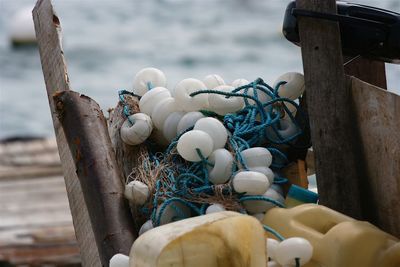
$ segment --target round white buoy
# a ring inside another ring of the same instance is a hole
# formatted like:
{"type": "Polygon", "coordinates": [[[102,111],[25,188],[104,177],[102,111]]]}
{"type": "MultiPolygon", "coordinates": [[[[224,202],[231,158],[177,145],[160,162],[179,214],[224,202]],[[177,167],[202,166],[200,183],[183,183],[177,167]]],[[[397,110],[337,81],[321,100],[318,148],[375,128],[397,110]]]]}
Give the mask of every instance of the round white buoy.
{"type": "Polygon", "coordinates": [[[275,176],[273,172],[269,167],[260,166],[258,167],[250,167],[248,168],[249,170],[258,172],[262,173],[267,176],[270,184],[272,185],[274,181],[274,178],[275,176]]]}
{"type": "Polygon", "coordinates": [[[269,264],[266,266],[271,267],[290,267],[288,266],[282,266],[278,263],[275,261],[270,261],[266,264],[269,264]]]}
{"type": "Polygon", "coordinates": [[[155,106],[161,101],[167,98],[171,97],[171,95],[168,89],[163,87],[156,87],[145,93],[141,98],[139,102],[139,107],[141,112],[151,116],[155,106]]]}
{"type": "Polygon", "coordinates": [[[199,80],[191,78],[183,80],[176,85],[174,92],[174,96],[178,104],[183,110],[188,112],[193,111],[197,111],[208,107],[208,94],[200,94],[193,97],[189,95],[194,92],[207,89],[205,84],[199,80]]]}
{"type": "MultiPolygon", "coordinates": [[[[160,225],[168,224],[169,223],[174,221],[178,219],[182,219],[189,218],[191,215],[191,211],[189,207],[180,202],[176,201],[172,201],[169,205],[166,206],[160,218],[160,225]],[[172,207],[173,204],[176,207],[172,207]],[[183,218],[180,217],[183,216],[183,218]]],[[[156,212],[157,216],[160,214],[161,210],[161,206],[159,206],[156,212]]]]}
{"type": "Polygon", "coordinates": [[[223,211],[227,211],[226,210],[223,205],[216,203],[214,204],[212,204],[207,208],[205,213],[207,214],[219,212],[223,211]]]}
{"type": "Polygon", "coordinates": [[[213,140],[210,135],[202,131],[196,130],[192,130],[185,133],[179,138],[177,146],[178,153],[182,156],[181,157],[188,161],[195,162],[202,161],[196,150],[199,149],[202,155],[207,158],[213,151],[213,140]]]}
{"type": "Polygon", "coordinates": [[[233,188],[236,192],[241,193],[245,193],[248,195],[260,195],[267,191],[270,185],[267,177],[263,174],[258,172],[248,171],[241,171],[235,175],[232,180],[233,188]]]}
{"type": "MultiPolygon", "coordinates": [[[[276,207],[276,205],[270,202],[269,202],[262,200],[247,200],[243,202],[243,205],[246,210],[249,214],[254,214],[267,212],[270,209],[276,207]]],[[[268,188],[265,193],[262,194],[262,196],[277,201],[283,205],[285,200],[284,197],[275,190],[272,188],[268,188]]]]}
{"type": "Polygon", "coordinates": [[[226,183],[230,178],[232,174],[233,161],[233,157],[231,153],[227,150],[223,148],[215,150],[207,159],[211,164],[215,165],[213,167],[209,166],[207,166],[207,168],[209,172],[209,181],[215,185],[220,184],[226,183]]]}
{"type": "Polygon", "coordinates": [[[300,73],[292,72],[288,72],[278,77],[274,83],[274,89],[279,82],[283,81],[287,82],[287,83],[280,86],[278,90],[278,94],[280,97],[287,98],[294,100],[298,98],[304,92],[305,88],[304,76],[300,73]]]}
{"type": "Polygon", "coordinates": [[[177,128],[177,133],[179,134],[183,132],[191,127],[194,127],[195,123],[200,119],[205,117],[202,113],[197,111],[192,111],[194,112],[189,112],[185,114],[179,122],[177,128]]]}
{"type": "MultiPolygon", "coordinates": [[[[210,93],[208,97],[209,106],[209,110],[213,111],[220,115],[225,115],[229,113],[233,113],[238,111],[242,109],[244,106],[244,101],[242,97],[232,97],[226,98],[226,96],[218,94],[210,93]]],[[[224,85],[214,88],[214,90],[225,92],[231,92],[234,88],[234,87],[227,85],[224,85]]]]}
{"type": "Polygon", "coordinates": [[[154,228],[152,220],[149,220],[145,222],[141,227],[139,231],[139,236],[148,231],[149,230],[153,229],[154,228]]]}
{"type": "Polygon", "coordinates": [[[237,79],[232,82],[231,86],[235,88],[240,87],[246,85],[250,83],[248,80],[244,79],[237,79]]]}
{"type": "Polygon", "coordinates": [[[206,88],[211,89],[212,89],[219,86],[224,85],[225,85],[225,81],[222,78],[222,77],[216,74],[209,74],[211,75],[207,75],[203,80],[203,82],[206,86],[206,88]]]}
{"type": "Polygon", "coordinates": [[[245,164],[250,168],[253,167],[268,167],[271,165],[272,161],[272,156],[268,149],[263,147],[253,147],[244,150],[240,152],[245,164]]]}
{"type": "Polygon", "coordinates": [[[129,267],[129,257],[125,255],[118,253],[120,254],[116,254],[110,259],[109,266],[112,267],[129,267]]]}
{"type": "Polygon", "coordinates": [[[275,131],[271,126],[266,128],[266,136],[270,139],[274,141],[276,141],[280,140],[280,139],[277,133],[279,133],[280,136],[283,140],[293,136],[299,132],[301,130],[289,119],[281,119],[279,125],[275,131]]]}
{"type": "Polygon", "coordinates": [[[144,68],[137,73],[134,78],[133,87],[133,92],[138,95],[142,96],[149,91],[149,89],[157,87],[166,87],[167,82],[164,74],[161,70],[154,68],[144,68]]]}
{"type": "Polygon", "coordinates": [[[162,100],[156,104],[152,112],[151,117],[153,121],[154,126],[158,129],[163,129],[164,123],[167,118],[171,113],[175,112],[180,111],[179,107],[173,97],[169,97],[162,100]]]}
{"type": "Polygon", "coordinates": [[[300,266],[306,264],[311,258],[313,254],[313,248],[309,241],[303,238],[297,237],[293,237],[283,240],[277,247],[275,253],[276,261],[282,265],[288,265],[295,266],[296,264],[295,259],[298,258],[300,262],[300,266]]]}
{"type": "Polygon", "coordinates": [[[274,239],[270,238],[266,238],[266,245],[267,253],[268,257],[274,260],[276,260],[276,252],[278,245],[279,247],[280,242],[274,239]]]}
{"type": "Polygon", "coordinates": [[[150,194],[148,186],[144,183],[139,181],[132,181],[125,185],[125,187],[124,196],[132,203],[136,205],[143,205],[147,200],[150,194]]]}
{"type": "Polygon", "coordinates": [[[123,142],[129,145],[137,145],[143,143],[150,135],[153,129],[152,121],[150,117],[143,113],[137,113],[129,116],[125,121],[121,127],[120,132],[121,138],[123,142]]]}
{"type": "Polygon", "coordinates": [[[36,36],[32,16],[32,8],[24,8],[20,10],[11,18],[10,25],[10,35],[9,37],[12,44],[17,45],[32,44],[36,44],[36,36]]]}
{"type": "Polygon", "coordinates": [[[165,120],[163,127],[163,132],[164,136],[168,142],[171,142],[177,135],[177,127],[181,119],[185,114],[184,112],[180,111],[176,112],[174,112],[168,115],[168,116],[165,120]]]}
{"type": "Polygon", "coordinates": [[[228,133],[223,123],[218,120],[214,118],[208,117],[200,119],[195,123],[194,128],[194,130],[200,130],[205,132],[209,134],[212,138],[214,143],[214,147],[213,150],[219,149],[224,147],[227,141],[228,135],[228,133]]]}

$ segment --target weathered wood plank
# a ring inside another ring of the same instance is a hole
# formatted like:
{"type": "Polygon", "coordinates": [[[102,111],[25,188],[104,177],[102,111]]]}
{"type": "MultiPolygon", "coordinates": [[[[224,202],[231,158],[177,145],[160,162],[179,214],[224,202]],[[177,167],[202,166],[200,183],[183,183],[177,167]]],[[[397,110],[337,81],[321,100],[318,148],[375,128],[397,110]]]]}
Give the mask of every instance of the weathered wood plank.
{"type": "Polygon", "coordinates": [[[66,142],[64,133],[54,112],[54,103],[52,97],[56,91],[64,91],[69,90],[69,81],[61,43],[61,38],[60,33],[61,29],[59,19],[55,14],[50,0],[39,0],[36,5],[33,11],[33,17],[44,77],[57,141],[61,160],[63,163],[63,169],[65,180],[75,231],[81,254],[82,264],[85,266],[101,266],[100,259],[96,244],[87,209],[77,175],[72,157],[66,142]]]}
{"type": "MultiPolygon", "coordinates": [[[[351,62],[344,67],[344,69],[347,75],[354,76],[364,81],[379,87],[386,89],[387,87],[386,74],[385,67],[385,63],[364,58],[360,57],[351,62]]],[[[346,60],[350,60],[347,57],[346,60]]]]}
{"type": "Polygon", "coordinates": [[[386,91],[355,78],[352,78],[352,97],[355,115],[355,123],[359,127],[358,135],[362,144],[363,152],[367,170],[367,176],[363,180],[365,192],[363,197],[365,202],[369,203],[368,212],[364,213],[368,220],[395,236],[400,237],[400,125],[400,96],[390,92],[386,91]]]}
{"type": "MultiPolygon", "coordinates": [[[[360,177],[363,173],[359,169],[356,155],[356,149],[353,144],[352,123],[350,113],[350,91],[345,80],[339,30],[337,23],[299,16],[299,29],[302,51],[302,56],[307,94],[307,103],[310,119],[311,133],[316,162],[316,172],[318,183],[318,191],[320,195],[320,203],[338,211],[357,218],[361,218],[361,208],[359,186],[360,177]]],[[[296,0],[297,7],[321,12],[336,13],[336,0],[296,0]]]]}
{"type": "Polygon", "coordinates": [[[118,253],[128,254],[136,236],[133,232],[133,222],[127,201],[124,197],[124,184],[122,180],[122,173],[117,164],[114,151],[112,147],[106,120],[98,104],[90,98],[73,91],[64,91],[54,95],[57,113],[65,134],[67,142],[73,157],[84,197],[89,213],[102,265],[108,266],[110,258],[118,253]]]}

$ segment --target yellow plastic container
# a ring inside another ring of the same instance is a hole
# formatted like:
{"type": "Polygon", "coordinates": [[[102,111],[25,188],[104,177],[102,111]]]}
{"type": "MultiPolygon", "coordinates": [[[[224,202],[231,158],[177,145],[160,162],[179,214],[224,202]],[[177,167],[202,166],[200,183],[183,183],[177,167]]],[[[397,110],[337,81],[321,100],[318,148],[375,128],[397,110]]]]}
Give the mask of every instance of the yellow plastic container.
{"type": "Polygon", "coordinates": [[[262,222],[271,227],[286,238],[296,236],[306,238],[313,246],[314,250],[312,261],[305,265],[305,267],[396,267],[400,267],[400,246],[399,239],[386,233],[369,223],[355,220],[349,217],[323,206],[314,204],[304,204],[290,209],[274,208],[267,212],[262,222]]]}

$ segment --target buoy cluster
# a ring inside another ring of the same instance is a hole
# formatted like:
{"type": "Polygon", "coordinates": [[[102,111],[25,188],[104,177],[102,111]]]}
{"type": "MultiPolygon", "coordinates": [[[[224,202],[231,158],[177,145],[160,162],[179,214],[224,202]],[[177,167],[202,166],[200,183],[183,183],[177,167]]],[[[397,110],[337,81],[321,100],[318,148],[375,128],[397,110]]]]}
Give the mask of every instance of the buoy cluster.
{"type": "MultiPolygon", "coordinates": [[[[259,136],[267,136],[268,140],[285,140],[296,134],[298,127],[293,120],[298,108],[295,102],[304,91],[304,79],[302,74],[290,72],[279,77],[268,91],[259,87],[260,80],[253,82],[243,79],[238,79],[228,84],[217,74],[208,75],[202,80],[191,78],[183,79],[172,89],[167,87],[167,79],[163,72],[154,68],[145,68],[138,72],[134,78],[132,94],[138,97],[140,112],[128,115],[120,130],[121,139],[128,145],[141,145],[152,135],[159,145],[168,147],[161,157],[166,158],[174,149],[177,154],[172,163],[177,165],[163,179],[168,180],[166,187],[168,192],[161,202],[158,198],[163,182],[156,180],[157,188],[151,188],[142,181],[134,180],[126,184],[125,195],[133,205],[140,206],[146,205],[152,209],[151,216],[141,227],[139,235],[159,225],[194,216],[228,210],[223,203],[203,203],[191,202],[190,196],[185,197],[184,192],[201,195],[213,195],[217,187],[228,196],[234,196],[241,208],[237,211],[251,215],[261,221],[267,211],[276,206],[283,206],[284,198],[282,190],[276,180],[278,175],[272,167],[274,160],[275,149],[269,149],[260,144],[259,136]],[[274,127],[263,127],[266,121],[277,123],[274,127]],[[287,100],[279,112],[281,102],[277,98],[287,100]],[[259,133],[250,130],[255,127],[259,127],[259,133]]],[[[311,258],[312,248],[308,241],[300,238],[293,238],[280,242],[267,238],[267,245],[272,261],[283,266],[303,265],[311,258]]]]}

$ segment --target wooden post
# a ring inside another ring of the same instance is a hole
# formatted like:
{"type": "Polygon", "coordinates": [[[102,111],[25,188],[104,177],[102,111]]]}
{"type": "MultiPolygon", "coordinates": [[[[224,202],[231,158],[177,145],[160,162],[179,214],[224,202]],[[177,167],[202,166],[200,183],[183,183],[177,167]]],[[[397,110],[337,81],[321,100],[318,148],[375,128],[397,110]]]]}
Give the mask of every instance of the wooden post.
{"type": "MultiPolygon", "coordinates": [[[[302,55],[307,95],[307,105],[310,118],[311,134],[316,162],[316,170],[318,189],[320,196],[320,203],[341,212],[356,218],[362,218],[360,198],[359,182],[363,173],[362,167],[356,157],[357,148],[354,141],[352,117],[350,111],[351,100],[349,86],[346,82],[344,73],[339,30],[337,23],[311,18],[299,17],[299,29],[302,51],[302,55]]],[[[297,8],[330,13],[336,13],[336,0],[296,0],[297,8]]]]}
{"type": "Polygon", "coordinates": [[[58,145],[59,152],[62,163],[65,182],[76,236],[80,250],[81,258],[83,266],[101,266],[100,259],[89,217],[86,205],[83,196],[79,180],[76,174],[76,168],[67,144],[64,133],[56,115],[52,96],[57,91],[65,91],[70,90],[68,76],[64,60],[59,31],[61,30],[58,18],[54,13],[50,0],[39,0],[36,5],[33,11],[33,16],[42,66],[54,127],[58,145]]]}

